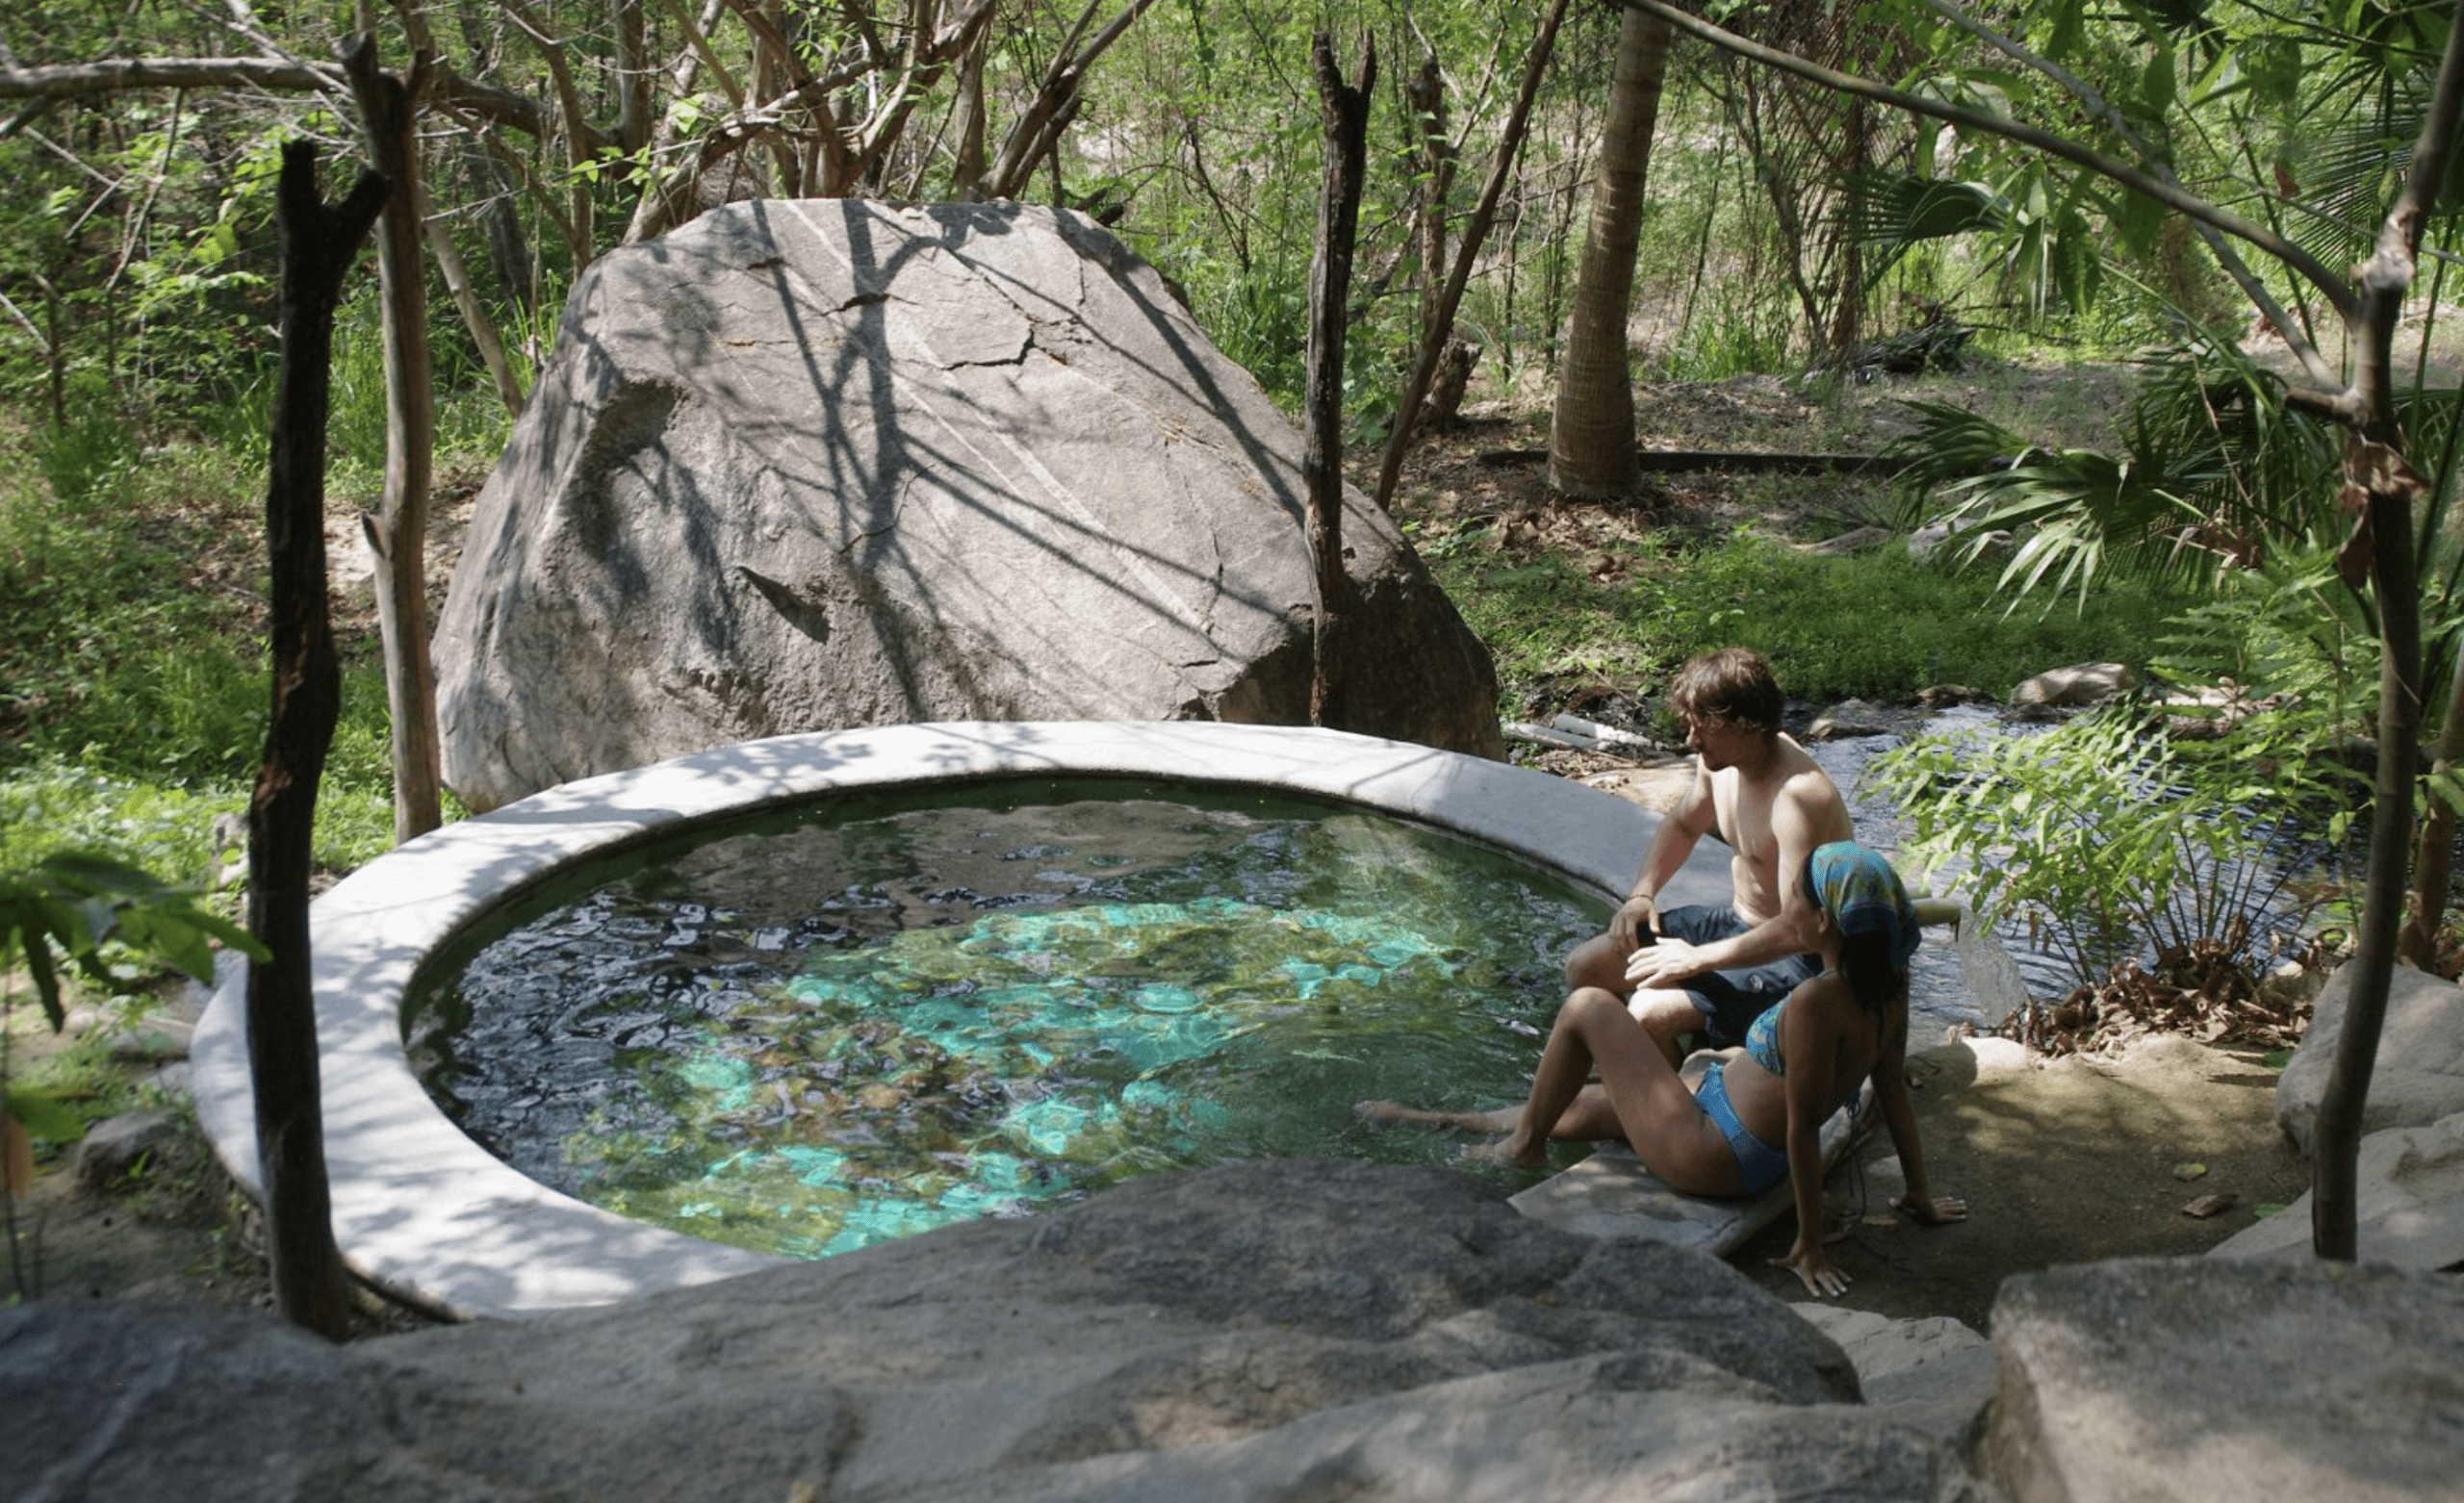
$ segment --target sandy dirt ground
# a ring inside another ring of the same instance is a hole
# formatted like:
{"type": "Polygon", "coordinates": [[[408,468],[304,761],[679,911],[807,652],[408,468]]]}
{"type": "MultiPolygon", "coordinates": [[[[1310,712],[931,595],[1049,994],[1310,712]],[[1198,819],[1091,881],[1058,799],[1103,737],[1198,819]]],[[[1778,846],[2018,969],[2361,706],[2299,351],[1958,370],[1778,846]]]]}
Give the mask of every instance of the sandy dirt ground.
{"type": "MultiPolygon", "coordinates": [[[[2309,1170],[2275,1125],[2275,1073],[2253,1052],[2220,1050],[2159,1034],[2137,1041],[2118,1056],[2027,1057],[2014,1044],[1942,1046],[1911,1058],[1920,1138],[1934,1193],[1964,1195],[1971,1207],[1966,1223],[1923,1229],[1888,1210],[1902,1184],[1886,1134],[1874,1130],[1858,1155],[1864,1174],[1835,1172],[1828,1193],[1847,1206],[1848,1236],[1834,1257],[1853,1282],[1839,1302],[1897,1318],[1948,1313],[1984,1332],[1995,1291],[2009,1274],[2119,1256],[2197,1256],[2306,1190],[2309,1170]]],[[[1770,1291],[1791,1302],[1808,1298],[1794,1275],[1768,1262],[1785,1252],[1795,1233],[1791,1216],[1738,1250],[1734,1261],[1770,1291]]]]}

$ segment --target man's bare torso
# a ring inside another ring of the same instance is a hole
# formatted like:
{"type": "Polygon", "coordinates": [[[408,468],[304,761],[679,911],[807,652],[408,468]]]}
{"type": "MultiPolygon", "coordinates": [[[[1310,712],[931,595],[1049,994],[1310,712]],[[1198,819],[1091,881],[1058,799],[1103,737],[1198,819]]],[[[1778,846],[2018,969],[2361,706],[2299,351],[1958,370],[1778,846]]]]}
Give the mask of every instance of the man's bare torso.
{"type": "Polygon", "coordinates": [[[1774,821],[1792,817],[1810,820],[1815,834],[1810,847],[1854,836],[1843,800],[1836,787],[1800,744],[1784,733],[1776,737],[1776,753],[1768,766],[1750,778],[1740,767],[1729,766],[1711,774],[1715,832],[1732,848],[1733,910],[1751,927],[1775,918],[1782,906],[1782,880],[1777,869],[1779,846],[1774,821]]]}

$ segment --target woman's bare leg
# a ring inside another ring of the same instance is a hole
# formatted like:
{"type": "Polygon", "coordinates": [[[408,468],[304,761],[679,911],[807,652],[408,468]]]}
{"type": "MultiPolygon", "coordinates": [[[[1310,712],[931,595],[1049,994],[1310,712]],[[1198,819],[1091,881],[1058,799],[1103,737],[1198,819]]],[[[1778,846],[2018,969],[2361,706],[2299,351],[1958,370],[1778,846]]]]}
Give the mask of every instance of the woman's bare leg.
{"type": "Polygon", "coordinates": [[[1690,1193],[1734,1193],[1741,1184],[1732,1152],[1656,1042],[1635,1026],[1616,993],[1585,986],[1569,998],[1553,1029],[1521,1118],[1504,1140],[1489,1147],[1482,1157],[1533,1167],[1543,1164],[1549,1133],[1576,1102],[1596,1067],[1610,1108],[1626,1137],[1652,1171],[1672,1188],[1690,1193]]]}
{"type": "Polygon", "coordinates": [[[1698,1048],[1706,1042],[1707,1020],[1689,994],[1679,988],[1632,990],[1624,1003],[1630,1015],[1651,1038],[1664,1058],[1675,1068],[1681,1066],[1683,1055],[1680,1041],[1683,1034],[1695,1034],[1698,1048]]]}
{"type": "Polygon", "coordinates": [[[1625,977],[1625,968],[1636,947],[1617,944],[1605,931],[1578,944],[1569,955],[1564,967],[1570,993],[1593,986],[1623,998],[1634,1020],[1646,1029],[1673,1067],[1681,1061],[1679,1039],[1686,1033],[1701,1034],[1706,1021],[1690,995],[1677,987],[1638,991],[1625,977]]]}
{"type": "Polygon", "coordinates": [[[1453,1130],[1494,1134],[1510,1132],[1522,1113],[1520,1106],[1476,1110],[1446,1110],[1409,1108],[1388,1100],[1374,1099],[1356,1102],[1354,1108],[1355,1115],[1367,1121],[1423,1127],[1434,1130],[1453,1130]]]}
{"type": "MultiPolygon", "coordinates": [[[[1355,1104],[1355,1113],[1365,1120],[1502,1135],[1513,1132],[1523,1117],[1524,1106],[1513,1106],[1476,1111],[1451,1111],[1409,1108],[1386,1100],[1367,1100],[1355,1104]]],[[[1592,1141],[1623,1138],[1624,1133],[1604,1087],[1588,1083],[1555,1123],[1551,1135],[1558,1140],[1592,1141]]]]}

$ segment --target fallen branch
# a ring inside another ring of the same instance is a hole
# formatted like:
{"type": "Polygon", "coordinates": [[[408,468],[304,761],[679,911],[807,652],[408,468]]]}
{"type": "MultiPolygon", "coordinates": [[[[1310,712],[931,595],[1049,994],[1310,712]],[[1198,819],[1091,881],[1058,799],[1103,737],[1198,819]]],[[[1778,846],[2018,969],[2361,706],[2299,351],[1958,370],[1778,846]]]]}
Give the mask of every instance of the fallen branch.
{"type": "MultiPolygon", "coordinates": [[[[1895,473],[1913,465],[1913,458],[1853,454],[1712,450],[1703,449],[1658,450],[1638,450],[1638,468],[1645,473],[1709,471],[1744,473],[1895,473]]],[[[1477,457],[1484,466],[1500,467],[1545,462],[1550,457],[1547,449],[1483,450],[1477,457]]]]}

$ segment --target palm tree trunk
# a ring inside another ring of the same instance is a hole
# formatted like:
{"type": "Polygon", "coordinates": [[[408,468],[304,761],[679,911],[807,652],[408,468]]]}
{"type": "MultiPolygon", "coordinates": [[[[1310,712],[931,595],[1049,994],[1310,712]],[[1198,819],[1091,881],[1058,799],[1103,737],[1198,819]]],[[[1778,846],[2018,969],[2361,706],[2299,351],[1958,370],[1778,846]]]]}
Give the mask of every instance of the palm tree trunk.
{"type": "Polygon", "coordinates": [[[1582,252],[1552,430],[1550,482],[1553,490],[1581,498],[1627,495],[1637,484],[1634,416],[1627,328],[1647,178],[1672,33],[1667,20],[1629,9],[1623,16],[1611,104],[1585,244],[1582,252]]]}

